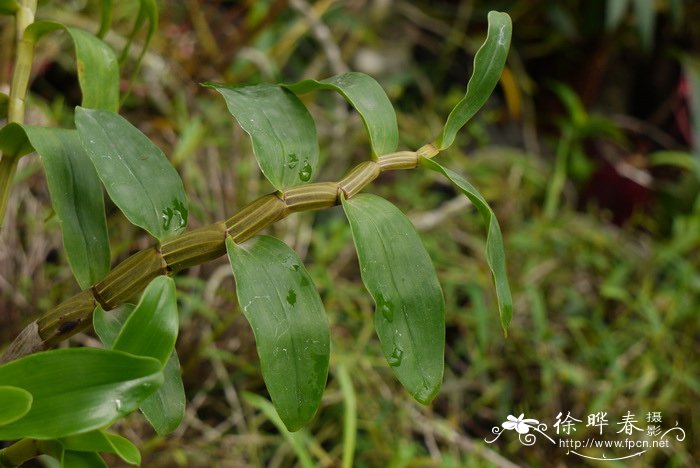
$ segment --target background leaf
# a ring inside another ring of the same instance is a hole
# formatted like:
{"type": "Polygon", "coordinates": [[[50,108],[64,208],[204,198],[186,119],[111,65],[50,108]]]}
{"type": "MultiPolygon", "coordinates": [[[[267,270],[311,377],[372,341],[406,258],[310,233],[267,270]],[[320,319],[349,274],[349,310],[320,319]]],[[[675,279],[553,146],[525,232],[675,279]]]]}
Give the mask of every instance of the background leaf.
{"type": "Polygon", "coordinates": [[[62,454],[61,465],[62,468],[100,468],[102,467],[107,468],[107,465],[98,453],[90,452],[85,452],[66,450],[62,454]]]}
{"type": "Polygon", "coordinates": [[[455,184],[470,200],[477,208],[488,225],[488,231],[486,245],[486,257],[494,279],[499,307],[499,313],[503,330],[507,335],[507,330],[512,317],[513,306],[511,293],[507,276],[502,234],[497,218],[486,201],[476,188],[458,174],[442,166],[431,159],[421,158],[421,163],[430,169],[443,174],[455,184]]]}
{"type": "Polygon", "coordinates": [[[499,80],[508,54],[512,32],[511,18],[505,13],[491,11],[488,15],[488,30],[487,37],[484,43],[475,55],[472,75],[468,83],[466,95],[455,107],[449,115],[441,135],[436,142],[438,149],[442,150],[451,146],[457,133],[476,113],[484,104],[492,92],[499,80]]]}
{"type": "Polygon", "coordinates": [[[60,222],[66,254],[73,273],[82,289],[88,288],[103,278],[110,269],[110,249],[105,216],[105,209],[100,181],[90,160],[81,145],[77,132],[73,130],[27,126],[22,126],[32,145],[40,156],[45,170],[53,208],[60,222]]]}
{"type": "Polygon", "coordinates": [[[42,439],[62,437],[103,427],[132,411],[163,382],[160,363],[152,358],[134,356],[122,352],[90,348],[72,348],[36,353],[0,366],[0,382],[27,390],[34,398],[32,406],[26,415],[13,423],[0,427],[0,439],[6,440],[27,437],[42,439]]]}
{"type": "Polygon", "coordinates": [[[81,142],[91,159],[110,197],[132,223],[143,228],[156,238],[161,241],[182,232],[187,225],[188,204],[181,179],[162,151],[142,133],[125,119],[117,114],[101,110],[91,110],[78,107],[76,111],[75,120],[81,142]]]}
{"type": "Polygon", "coordinates": [[[236,86],[208,83],[207,86],[217,90],[224,98],[228,108],[239,124],[251,137],[254,154],[263,173],[275,188],[279,190],[311,180],[317,171],[319,151],[315,124],[306,107],[293,93],[277,85],[269,84],[262,84],[251,86],[236,86]]]}
{"type": "Polygon", "coordinates": [[[310,277],[296,253],[283,242],[268,236],[260,236],[238,246],[229,236],[226,241],[226,247],[236,281],[238,301],[254,332],[263,376],[270,395],[279,415],[288,429],[292,431],[298,430],[312,418],[318,408],[325,386],[328,372],[330,347],[330,333],[322,302],[310,277]]]}
{"type": "Polygon", "coordinates": [[[88,108],[103,109],[115,112],[119,109],[119,68],[116,56],[111,48],[104,42],[93,34],[76,28],[68,27],[60,23],[51,21],[38,21],[29,25],[25,31],[25,36],[28,40],[35,41],[50,32],[63,28],[70,36],[75,47],[78,79],[82,94],[82,106],[88,108]]]}
{"type": "Polygon", "coordinates": [[[377,156],[394,152],[398,144],[398,129],[394,109],[383,89],[375,79],[363,73],[355,72],[349,72],[318,81],[314,80],[305,80],[289,85],[281,85],[297,94],[301,94],[320,89],[330,89],[338,92],[359,112],[368,133],[373,154],[377,156]]]}
{"type": "Polygon", "coordinates": [[[444,300],[432,262],[414,227],[401,211],[389,202],[375,195],[360,194],[348,200],[342,199],[343,208],[349,221],[358,256],[362,280],[375,301],[375,327],[381,343],[382,350],[396,377],[415,399],[424,404],[430,403],[438,392],[442,381],[444,364],[445,331],[444,300]]]}
{"type": "Polygon", "coordinates": [[[84,452],[93,452],[114,453],[127,463],[134,465],[139,465],[141,461],[140,453],[138,449],[132,442],[125,438],[116,434],[105,431],[96,430],[59,439],[65,450],[84,452]]]}
{"type": "Polygon", "coordinates": [[[158,276],[150,282],[144,291],[139,302],[127,319],[113,344],[113,349],[141,356],[147,356],[155,358],[165,365],[174,348],[178,332],[178,316],[175,285],[173,278],[165,276],[158,276]]]}
{"type": "Polygon", "coordinates": [[[25,390],[21,388],[9,386],[0,386],[0,425],[8,424],[24,416],[30,409],[32,404],[33,398],[31,394],[25,390]]]}

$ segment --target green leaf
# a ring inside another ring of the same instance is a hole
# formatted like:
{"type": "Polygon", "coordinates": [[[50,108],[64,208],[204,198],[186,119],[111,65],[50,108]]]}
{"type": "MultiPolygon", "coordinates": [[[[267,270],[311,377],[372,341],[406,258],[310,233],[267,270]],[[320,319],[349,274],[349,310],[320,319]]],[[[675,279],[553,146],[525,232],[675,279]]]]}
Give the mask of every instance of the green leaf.
{"type": "Polygon", "coordinates": [[[653,45],[656,17],[656,4],[655,0],[634,0],[634,7],[637,27],[641,40],[643,49],[646,51],[650,51],[653,45]]]}
{"type": "Polygon", "coordinates": [[[254,332],[263,376],[274,405],[287,428],[292,431],[298,430],[311,419],[317,410],[325,387],[328,372],[330,347],[330,331],[322,302],[310,277],[296,253],[283,242],[268,236],[260,236],[238,246],[229,236],[226,240],[226,247],[236,281],[238,301],[254,332]]]}
{"type": "Polygon", "coordinates": [[[96,430],[59,439],[65,450],[80,452],[94,452],[113,453],[117,455],[125,462],[134,465],[139,465],[141,461],[141,456],[139,450],[132,442],[125,438],[110,432],[96,430]]]}
{"type": "Polygon", "coordinates": [[[309,434],[302,430],[295,433],[288,431],[273,405],[264,398],[244,391],[242,395],[243,400],[260,411],[274,424],[290,445],[296,454],[300,464],[305,468],[312,468],[316,467],[309,452],[306,447],[311,444],[311,438],[309,434]]]}
{"type": "Polygon", "coordinates": [[[5,440],[27,437],[42,439],[62,437],[103,427],[132,411],[163,382],[161,364],[152,358],[134,356],[122,352],[90,348],[70,348],[33,354],[0,366],[0,383],[24,389],[34,397],[32,407],[26,415],[13,423],[0,427],[0,439],[5,440]]]}
{"type": "Polygon", "coordinates": [[[164,383],[157,391],[142,402],[140,409],[148,421],[160,436],[164,436],[176,430],[184,418],[186,406],[186,397],[182,380],[180,365],[177,354],[174,349],[163,370],[164,376],[164,383]]]}
{"type": "Polygon", "coordinates": [[[102,191],[99,179],[91,162],[81,145],[77,132],[73,130],[39,127],[23,126],[29,140],[41,158],[45,169],[52,205],[61,224],[64,245],[70,266],[81,288],[85,289],[96,283],[106,275],[110,266],[110,250],[102,191]]]}
{"type": "Polygon", "coordinates": [[[357,72],[351,72],[334,76],[320,81],[314,80],[305,80],[289,85],[281,85],[297,94],[301,94],[320,89],[328,89],[337,91],[357,110],[362,119],[369,136],[373,154],[377,156],[394,152],[398,144],[398,129],[394,109],[385,92],[376,80],[366,74],[357,72]]]}
{"type": "Polygon", "coordinates": [[[61,29],[65,30],[70,36],[75,46],[77,71],[79,84],[82,92],[82,107],[101,109],[117,112],[119,105],[119,70],[117,58],[112,49],[100,39],[91,33],[76,28],[68,27],[58,22],[46,21],[38,21],[28,26],[24,34],[25,39],[34,42],[49,32],[61,29]]]}
{"type": "Polygon", "coordinates": [[[505,334],[512,318],[513,307],[511,293],[507,273],[502,235],[498,221],[494,213],[484,198],[472,184],[458,174],[429,159],[421,158],[421,164],[434,171],[441,173],[449,179],[462,191],[477,208],[488,226],[488,231],[486,245],[486,259],[492,273],[496,289],[501,324],[505,334]]]}
{"type": "Polygon", "coordinates": [[[15,13],[19,6],[17,0],[0,0],[0,14],[7,15],[11,15],[15,13]]]}
{"type": "Polygon", "coordinates": [[[97,453],[91,452],[85,452],[66,450],[62,453],[61,466],[63,468],[108,468],[107,464],[104,461],[97,453]]]}
{"type": "Polygon", "coordinates": [[[165,365],[173,350],[177,338],[178,328],[178,315],[175,284],[172,278],[165,276],[158,276],[150,282],[144,291],[139,302],[124,324],[112,347],[113,349],[141,356],[147,356],[155,358],[165,365]]]}
{"type": "Polygon", "coordinates": [[[412,224],[395,206],[378,196],[366,194],[360,194],[348,200],[342,199],[343,208],[350,223],[352,234],[358,255],[362,280],[375,301],[375,327],[380,340],[383,353],[397,378],[412,396],[421,403],[429,404],[436,395],[442,382],[444,363],[445,329],[444,300],[432,262],[412,224]]]}
{"type": "Polygon", "coordinates": [[[0,130],[0,150],[4,156],[15,156],[19,157],[32,152],[34,150],[30,143],[22,126],[16,123],[9,123],[0,130]]]}
{"type": "Polygon", "coordinates": [[[254,154],[263,173],[275,188],[279,190],[311,180],[317,169],[319,153],[316,130],[313,119],[304,105],[293,93],[277,85],[269,84],[262,84],[251,86],[233,86],[211,83],[206,85],[217,90],[225,99],[229,111],[251,138],[254,154]]]}
{"type": "Polygon", "coordinates": [[[438,149],[442,150],[451,146],[457,133],[476,113],[485,103],[493,91],[499,80],[507,58],[512,32],[511,18],[505,13],[491,11],[488,15],[488,28],[487,37],[484,43],[475,55],[472,75],[468,83],[465,97],[459,102],[449,115],[441,135],[436,142],[438,149]]]}
{"type": "Polygon", "coordinates": [[[131,304],[124,304],[106,313],[99,305],[95,310],[93,314],[93,326],[96,333],[106,348],[111,349],[116,339],[127,320],[133,311],[135,306],[131,304]]]}
{"type": "Polygon", "coordinates": [[[139,5],[139,9],[135,23],[128,37],[127,42],[123,50],[119,61],[124,62],[128,55],[132,42],[136,35],[141,29],[147,18],[149,23],[145,39],[135,65],[130,75],[127,90],[124,96],[123,100],[127,97],[131,90],[135,79],[138,74],[149,45],[158,26],[158,6],[156,0],[140,0],[139,5]]]}
{"type": "Polygon", "coordinates": [[[11,423],[22,417],[29,412],[32,405],[33,398],[31,394],[25,390],[21,388],[9,386],[0,386],[0,426],[11,423]]]}
{"type": "Polygon", "coordinates": [[[90,157],[110,197],[132,223],[143,228],[160,241],[176,235],[183,231],[187,225],[188,204],[181,179],[162,151],[142,133],[125,119],[116,113],[100,110],[91,110],[79,107],[76,110],[75,121],[82,144],[90,157]]]}
{"type": "Polygon", "coordinates": [[[0,119],[6,119],[8,115],[9,100],[9,96],[8,95],[4,93],[0,93],[0,119]]]}

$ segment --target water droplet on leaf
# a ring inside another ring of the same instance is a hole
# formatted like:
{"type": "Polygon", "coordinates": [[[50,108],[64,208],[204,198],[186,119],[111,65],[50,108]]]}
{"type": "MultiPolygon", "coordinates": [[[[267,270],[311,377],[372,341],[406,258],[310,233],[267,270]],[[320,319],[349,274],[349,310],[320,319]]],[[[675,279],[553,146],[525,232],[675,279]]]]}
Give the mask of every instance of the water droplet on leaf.
{"type": "Polygon", "coordinates": [[[380,293],[377,299],[377,309],[388,322],[392,322],[394,314],[393,307],[384,296],[384,295],[380,293]]]}
{"type": "Polygon", "coordinates": [[[391,367],[397,367],[401,364],[404,352],[400,347],[396,346],[393,350],[391,355],[388,358],[388,362],[391,367]]]}
{"type": "Polygon", "coordinates": [[[311,178],[312,172],[312,168],[308,161],[308,159],[305,159],[302,167],[300,171],[299,172],[299,179],[305,182],[310,180],[311,178]]]}
{"type": "Polygon", "coordinates": [[[293,289],[289,289],[288,292],[286,299],[289,304],[293,306],[295,305],[297,297],[296,298],[296,294],[293,289]]]}
{"type": "Polygon", "coordinates": [[[288,169],[292,169],[296,167],[298,163],[298,159],[295,153],[291,153],[288,155],[287,164],[288,169]]]}

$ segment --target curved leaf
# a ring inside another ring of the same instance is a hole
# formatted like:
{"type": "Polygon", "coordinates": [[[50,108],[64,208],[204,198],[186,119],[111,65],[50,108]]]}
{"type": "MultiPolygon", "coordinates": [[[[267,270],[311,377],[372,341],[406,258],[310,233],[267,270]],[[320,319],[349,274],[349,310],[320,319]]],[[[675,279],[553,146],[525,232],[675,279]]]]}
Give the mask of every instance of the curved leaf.
{"type": "Polygon", "coordinates": [[[484,43],[475,55],[472,75],[468,83],[465,97],[456,105],[449,115],[441,135],[436,142],[438,149],[442,150],[451,146],[457,133],[476,113],[484,104],[492,92],[499,80],[508,54],[512,32],[511,18],[505,13],[491,11],[488,15],[488,30],[487,37],[484,43]]]}
{"type": "Polygon", "coordinates": [[[52,205],[61,224],[64,245],[70,266],[81,288],[86,289],[103,278],[110,269],[110,249],[105,216],[105,210],[101,185],[92,163],[81,145],[77,132],[73,130],[28,126],[22,126],[30,142],[40,156],[45,169],[52,205]]]}
{"type": "Polygon", "coordinates": [[[26,28],[24,35],[25,39],[34,42],[44,35],[55,30],[64,29],[70,36],[75,46],[77,71],[79,83],[82,93],[82,106],[88,108],[103,109],[116,112],[119,106],[119,70],[117,58],[112,49],[103,41],[91,33],[76,28],[68,27],[58,22],[46,21],[36,21],[26,28]]]}
{"type": "Polygon", "coordinates": [[[141,356],[147,356],[155,358],[165,365],[174,348],[178,332],[178,314],[174,279],[166,276],[158,276],[150,282],[144,291],[139,302],[129,316],[115,340],[112,349],[117,350],[141,356]]]}
{"type": "Polygon", "coordinates": [[[389,202],[375,195],[361,194],[347,200],[342,197],[342,204],[349,221],[360,264],[362,280],[375,301],[375,327],[380,340],[383,353],[397,378],[415,399],[424,404],[430,403],[437,393],[442,382],[444,363],[445,329],[444,300],[433,265],[414,227],[401,211],[389,202]]]}
{"type": "Polygon", "coordinates": [[[486,245],[486,258],[492,273],[496,289],[501,324],[506,336],[509,324],[512,318],[513,307],[511,293],[507,276],[502,234],[497,218],[486,201],[474,186],[461,176],[430,159],[421,158],[421,164],[437,172],[441,173],[457,185],[460,189],[478,209],[488,226],[488,231],[486,245]]]}
{"type": "Polygon", "coordinates": [[[25,390],[21,388],[10,386],[0,386],[0,426],[10,423],[19,419],[29,412],[32,405],[33,398],[31,394],[25,390]]]}
{"type": "Polygon", "coordinates": [[[174,350],[163,368],[164,379],[164,383],[157,391],[142,402],[140,409],[145,417],[160,436],[164,436],[176,430],[184,418],[186,406],[186,397],[183,384],[180,365],[177,354],[174,350]]]}
{"type": "Polygon", "coordinates": [[[122,352],[90,348],[73,348],[36,353],[0,366],[0,382],[23,389],[32,394],[34,400],[31,408],[25,416],[10,424],[0,427],[0,438],[5,440],[26,437],[45,439],[62,437],[103,427],[132,411],[163,382],[160,362],[152,358],[134,356],[122,352]]]}
{"type": "Polygon", "coordinates": [[[134,465],[139,465],[141,461],[141,456],[139,450],[132,442],[125,438],[116,434],[110,432],[97,430],[58,439],[66,451],[67,450],[81,452],[94,452],[113,453],[117,455],[125,462],[134,465]]]}
{"type": "Polygon", "coordinates": [[[268,236],[260,236],[238,246],[229,236],[226,240],[226,247],[235,278],[239,303],[254,332],[263,376],[272,400],[287,428],[292,431],[298,430],[312,418],[318,408],[325,386],[328,372],[330,347],[330,333],[322,302],[310,277],[296,253],[283,242],[268,236]]]}
{"type": "Polygon", "coordinates": [[[262,84],[251,86],[234,86],[211,83],[204,84],[218,91],[225,99],[228,109],[246,133],[250,135],[255,156],[263,173],[273,186],[279,190],[311,180],[316,172],[318,163],[319,150],[315,125],[313,119],[304,105],[293,93],[277,85],[269,84],[262,84]]]}
{"type": "Polygon", "coordinates": [[[373,154],[377,156],[394,152],[398,144],[398,128],[394,109],[385,92],[376,80],[366,74],[357,72],[350,72],[331,77],[320,81],[314,80],[305,80],[289,85],[281,85],[297,94],[301,94],[320,89],[330,89],[338,92],[359,112],[368,133],[373,154]]]}
{"type": "Polygon", "coordinates": [[[112,348],[116,339],[127,320],[135,308],[134,304],[123,304],[117,308],[106,312],[98,305],[93,314],[93,327],[96,333],[106,348],[112,348]]]}
{"type": "Polygon", "coordinates": [[[132,223],[144,229],[161,241],[178,234],[184,230],[187,224],[188,204],[183,185],[179,175],[160,149],[135,127],[118,114],[108,111],[87,109],[79,107],[76,110],[75,121],[82,144],[93,163],[110,197],[132,223]]]}
{"type": "Polygon", "coordinates": [[[68,450],[64,450],[61,459],[61,468],[108,468],[108,466],[100,456],[99,454],[92,452],[84,452],[68,450]]]}

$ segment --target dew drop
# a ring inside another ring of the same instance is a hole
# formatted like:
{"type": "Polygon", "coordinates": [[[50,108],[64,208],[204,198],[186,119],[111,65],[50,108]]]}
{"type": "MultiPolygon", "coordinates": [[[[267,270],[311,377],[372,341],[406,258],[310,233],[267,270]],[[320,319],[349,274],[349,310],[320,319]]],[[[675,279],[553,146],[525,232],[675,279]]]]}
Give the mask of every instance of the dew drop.
{"type": "Polygon", "coordinates": [[[163,221],[162,226],[164,230],[169,230],[171,225],[174,214],[174,212],[172,208],[168,207],[169,208],[165,208],[162,212],[162,219],[163,221]]]}
{"type": "Polygon", "coordinates": [[[396,346],[393,350],[391,355],[388,358],[388,362],[391,367],[397,367],[401,365],[402,360],[404,352],[400,347],[396,346]]]}
{"type": "Polygon", "coordinates": [[[114,401],[115,407],[117,412],[121,412],[122,408],[122,403],[120,399],[115,399],[114,401]]]}
{"type": "Polygon", "coordinates": [[[302,167],[298,174],[299,174],[299,176],[300,180],[305,182],[310,180],[311,178],[312,172],[312,168],[308,161],[308,159],[305,159],[302,167]]]}
{"type": "Polygon", "coordinates": [[[288,156],[287,162],[287,166],[290,170],[291,169],[295,168],[298,164],[298,159],[295,153],[290,153],[288,156]]]}
{"type": "Polygon", "coordinates": [[[380,293],[377,299],[377,309],[388,322],[392,322],[393,320],[394,314],[392,305],[388,301],[384,296],[384,295],[380,293]]]}
{"type": "Polygon", "coordinates": [[[295,271],[299,271],[300,267],[300,265],[296,264],[294,264],[290,267],[295,271]]]}
{"type": "Polygon", "coordinates": [[[288,292],[286,299],[289,304],[293,306],[295,305],[297,299],[296,294],[293,289],[289,289],[288,292]]]}

